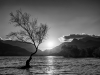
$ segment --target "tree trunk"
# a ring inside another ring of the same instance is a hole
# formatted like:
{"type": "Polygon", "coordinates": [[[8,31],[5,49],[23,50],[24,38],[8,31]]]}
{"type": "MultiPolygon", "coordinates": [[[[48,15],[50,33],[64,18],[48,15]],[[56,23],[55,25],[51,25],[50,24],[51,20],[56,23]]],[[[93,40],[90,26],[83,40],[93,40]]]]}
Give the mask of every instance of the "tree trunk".
{"type": "Polygon", "coordinates": [[[26,66],[25,64],[26,67],[30,67],[30,62],[32,58],[32,54],[34,53],[32,53],[29,58],[26,62],[26,66]]]}
{"type": "Polygon", "coordinates": [[[36,51],[30,55],[29,59],[26,61],[26,65],[23,67],[21,68],[24,69],[32,67],[30,66],[30,62],[32,58],[33,55],[36,54],[36,53],[38,49],[37,47],[36,50],[36,51]]]}

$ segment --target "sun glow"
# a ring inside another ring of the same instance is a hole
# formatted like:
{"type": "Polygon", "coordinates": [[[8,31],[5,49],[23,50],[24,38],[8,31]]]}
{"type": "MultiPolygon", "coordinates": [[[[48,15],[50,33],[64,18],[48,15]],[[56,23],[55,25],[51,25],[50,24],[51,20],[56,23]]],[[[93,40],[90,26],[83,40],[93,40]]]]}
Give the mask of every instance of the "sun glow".
{"type": "Polygon", "coordinates": [[[52,49],[54,46],[54,42],[52,41],[48,41],[47,44],[48,49],[52,49]]]}

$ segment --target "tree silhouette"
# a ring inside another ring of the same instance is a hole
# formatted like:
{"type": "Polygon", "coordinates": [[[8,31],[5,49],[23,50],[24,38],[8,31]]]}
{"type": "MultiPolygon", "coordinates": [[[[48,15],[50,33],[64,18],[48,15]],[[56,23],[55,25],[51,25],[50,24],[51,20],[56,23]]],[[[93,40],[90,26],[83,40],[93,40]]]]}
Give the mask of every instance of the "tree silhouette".
{"type": "Polygon", "coordinates": [[[46,24],[42,24],[42,23],[39,25],[38,26],[37,19],[32,20],[34,19],[30,20],[30,14],[29,14],[25,12],[24,13],[20,10],[16,10],[16,11],[15,15],[12,11],[10,14],[11,17],[10,22],[16,25],[14,26],[17,27],[23,28],[18,32],[12,32],[6,36],[8,37],[6,38],[10,38],[14,40],[16,40],[14,39],[24,42],[31,42],[34,46],[36,50],[34,50],[36,51],[32,53],[29,58],[26,62],[26,66],[25,64],[24,68],[29,68],[30,66],[30,62],[32,58],[32,54],[33,56],[38,50],[39,45],[41,44],[46,37],[48,29],[48,26],[46,24]]]}

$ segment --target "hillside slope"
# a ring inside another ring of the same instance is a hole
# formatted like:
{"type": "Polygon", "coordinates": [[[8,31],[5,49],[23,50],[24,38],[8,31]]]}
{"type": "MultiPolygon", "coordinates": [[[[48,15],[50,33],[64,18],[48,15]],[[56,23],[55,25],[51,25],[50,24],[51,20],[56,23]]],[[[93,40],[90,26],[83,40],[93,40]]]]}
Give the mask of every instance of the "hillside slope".
{"type": "Polygon", "coordinates": [[[0,40],[0,56],[28,56],[33,52],[30,52],[22,48],[15,46],[13,46],[8,44],[2,43],[0,40]]]}

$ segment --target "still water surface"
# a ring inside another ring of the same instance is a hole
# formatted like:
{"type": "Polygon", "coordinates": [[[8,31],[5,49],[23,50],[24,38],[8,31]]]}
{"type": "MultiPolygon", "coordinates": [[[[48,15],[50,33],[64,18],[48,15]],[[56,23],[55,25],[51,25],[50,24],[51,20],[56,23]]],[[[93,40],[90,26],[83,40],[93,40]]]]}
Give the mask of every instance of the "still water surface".
{"type": "Polygon", "coordinates": [[[27,69],[19,69],[19,67],[25,65],[25,61],[29,58],[28,57],[24,57],[20,56],[21,57],[0,57],[0,75],[100,75],[100,59],[87,58],[83,59],[70,59],[62,57],[50,56],[37,56],[33,57],[32,61],[31,62],[31,66],[32,66],[31,68],[26,70],[27,69]]]}

